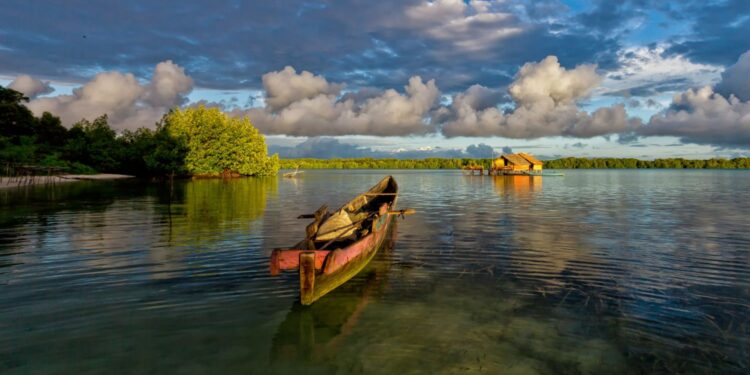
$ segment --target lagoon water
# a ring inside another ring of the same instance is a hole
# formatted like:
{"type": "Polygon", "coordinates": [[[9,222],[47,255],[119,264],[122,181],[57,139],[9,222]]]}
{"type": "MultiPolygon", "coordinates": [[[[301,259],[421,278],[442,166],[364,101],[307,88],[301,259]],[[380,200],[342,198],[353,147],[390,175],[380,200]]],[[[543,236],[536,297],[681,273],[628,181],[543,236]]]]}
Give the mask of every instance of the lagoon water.
{"type": "Polygon", "coordinates": [[[301,178],[178,181],[175,185],[135,181],[84,182],[25,189],[0,190],[0,374],[109,373],[407,374],[748,373],[750,365],[750,171],[656,170],[565,171],[565,177],[469,177],[457,171],[332,171],[307,171],[301,178]],[[270,277],[267,266],[270,250],[297,242],[308,221],[295,218],[326,203],[335,208],[388,174],[400,183],[399,207],[414,207],[419,213],[399,221],[390,241],[365,271],[309,308],[298,305],[296,273],[270,277]]]}

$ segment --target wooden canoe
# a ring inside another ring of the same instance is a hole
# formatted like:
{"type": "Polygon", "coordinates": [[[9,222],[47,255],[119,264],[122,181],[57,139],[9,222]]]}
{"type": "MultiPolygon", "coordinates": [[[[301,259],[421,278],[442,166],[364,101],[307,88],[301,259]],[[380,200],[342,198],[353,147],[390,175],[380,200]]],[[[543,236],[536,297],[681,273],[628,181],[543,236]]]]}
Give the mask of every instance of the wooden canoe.
{"type": "Polygon", "coordinates": [[[298,175],[304,172],[305,171],[299,171],[299,167],[297,167],[294,171],[288,172],[283,174],[282,176],[285,178],[294,178],[298,175]]]}
{"type": "Polygon", "coordinates": [[[270,269],[273,276],[284,270],[299,270],[300,290],[300,297],[302,305],[308,305],[344,283],[361,271],[375,255],[383,243],[394,215],[398,196],[398,186],[392,176],[387,176],[366,192],[357,196],[332,213],[328,212],[325,205],[313,214],[299,217],[313,217],[313,222],[307,226],[306,238],[290,248],[273,250],[270,260],[270,269]],[[330,227],[331,221],[343,219],[345,223],[336,230],[322,233],[323,228],[330,227]],[[336,235],[330,239],[332,233],[336,235]]]}

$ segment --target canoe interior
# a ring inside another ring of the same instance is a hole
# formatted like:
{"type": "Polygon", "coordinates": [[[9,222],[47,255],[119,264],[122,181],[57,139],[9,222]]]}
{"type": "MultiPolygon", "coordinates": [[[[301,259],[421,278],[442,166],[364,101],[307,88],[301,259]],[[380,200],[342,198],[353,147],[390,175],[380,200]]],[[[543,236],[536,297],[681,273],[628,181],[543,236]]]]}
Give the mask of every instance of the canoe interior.
{"type": "MultiPolygon", "coordinates": [[[[394,179],[390,176],[383,179],[369,190],[364,193],[359,195],[342,206],[336,211],[343,210],[355,221],[359,218],[369,214],[377,213],[383,204],[387,204],[389,209],[395,208],[395,204],[398,192],[398,187],[394,179]]],[[[343,248],[349,246],[368,234],[374,218],[364,219],[360,226],[361,229],[356,232],[354,236],[339,239],[330,244],[327,249],[343,248]]],[[[313,239],[314,248],[309,241],[303,240],[296,244],[292,249],[309,250],[316,250],[330,241],[324,240],[320,241],[313,239]]],[[[321,220],[323,223],[331,214],[327,214],[321,220]]]]}

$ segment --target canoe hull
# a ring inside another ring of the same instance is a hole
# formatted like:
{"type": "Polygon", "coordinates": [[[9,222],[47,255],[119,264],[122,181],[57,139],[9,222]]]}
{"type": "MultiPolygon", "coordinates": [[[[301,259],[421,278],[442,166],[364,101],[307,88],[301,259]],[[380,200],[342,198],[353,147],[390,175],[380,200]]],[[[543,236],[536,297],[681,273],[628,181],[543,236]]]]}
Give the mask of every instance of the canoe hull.
{"type": "Polygon", "coordinates": [[[388,214],[382,216],[374,223],[373,228],[378,226],[379,228],[347,248],[334,250],[328,256],[322,273],[316,274],[306,269],[303,258],[305,253],[314,255],[314,251],[300,253],[300,297],[302,305],[309,305],[349,280],[361,271],[377,253],[382,246],[389,230],[393,216],[388,214]]]}

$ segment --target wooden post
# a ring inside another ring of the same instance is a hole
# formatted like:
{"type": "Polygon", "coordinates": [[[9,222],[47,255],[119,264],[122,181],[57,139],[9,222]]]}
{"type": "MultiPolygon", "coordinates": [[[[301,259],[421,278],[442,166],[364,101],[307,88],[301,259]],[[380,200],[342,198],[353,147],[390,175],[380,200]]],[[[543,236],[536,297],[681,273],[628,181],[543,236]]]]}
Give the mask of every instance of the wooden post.
{"type": "Polygon", "coordinates": [[[313,303],[314,299],[315,273],[315,252],[301,252],[299,261],[300,293],[301,301],[302,305],[309,305],[313,303]]]}
{"type": "Polygon", "coordinates": [[[279,258],[279,251],[275,250],[273,250],[270,259],[270,275],[275,276],[279,275],[280,271],[279,258]]]}
{"type": "Polygon", "coordinates": [[[306,233],[305,246],[307,250],[315,250],[314,238],[317,233],[318,229],[318,225],[319,221],[317,219],[314,221],[306,227],[306,233]]]}

